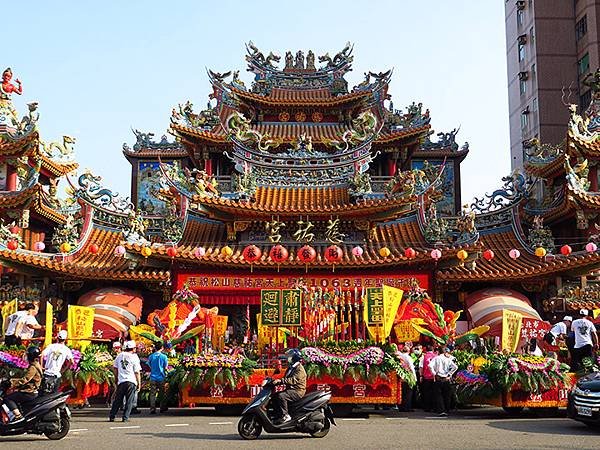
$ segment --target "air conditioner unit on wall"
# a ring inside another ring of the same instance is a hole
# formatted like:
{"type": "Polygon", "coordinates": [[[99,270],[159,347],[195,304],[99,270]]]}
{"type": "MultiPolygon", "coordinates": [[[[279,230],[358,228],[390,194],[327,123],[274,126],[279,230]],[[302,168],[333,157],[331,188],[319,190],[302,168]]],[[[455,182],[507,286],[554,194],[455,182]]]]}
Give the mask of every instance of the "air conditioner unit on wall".
{"type": "Polygon", "coordinates": [[[518,73],[519,80],[524,81],[528,80],[528,78],[529,76],[527,71],[522,71],[518,73]]]}
{"type": "Polygon", "coordinates": [[[518,36],[518,44],[525,45],[527,41],[527,35],[525,34],[518,36]]]}
{"type": "Polygon", "coordinates": [[[518,0],[515,2],[517,9],[522,10],[524,10],[526,5],[526,4],[525,0],[518,0]]]}
{"type": "Polygon", "coordinates": [[[522,111],[522,113],[520,114],[526,115],[530,113],[530,109],[529,106],[526,106],[522,111]]]}

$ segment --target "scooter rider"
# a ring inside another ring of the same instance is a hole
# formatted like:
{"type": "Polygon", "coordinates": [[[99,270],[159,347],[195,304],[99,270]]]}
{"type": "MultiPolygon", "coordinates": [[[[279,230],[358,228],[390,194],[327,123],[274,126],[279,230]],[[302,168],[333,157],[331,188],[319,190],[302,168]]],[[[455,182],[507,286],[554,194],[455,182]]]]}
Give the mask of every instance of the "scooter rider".
{"type": "Polygon", "coordinates": [[[14,421],[22,420],[23,417],[19,409],[18,403],[30,401],[36,398],[42,381],[43,371],[40,361],[41,355],[41,350],[36,346],[32,346],[27,349],[27,358],[30,365],[22,378],[11,380],[11,386],[17,389],[5,397],[4,402],[14,415],[14,421]]]}
{"type": "Polygon", "coordinates": [[[298,349],[288,349],[285,354],[287,358],[288,367],[283,378],[274,381],[274,385],[283,384],[286,386],[286,390],[275,394],[273,399],[276,416],[280,418],[274,423],[279,424],[292,420],[288,413],[288,402],[293,402],[301,399],[306,394],[306,388],[307,374],[301,362],[303,357],[298,349]]]}

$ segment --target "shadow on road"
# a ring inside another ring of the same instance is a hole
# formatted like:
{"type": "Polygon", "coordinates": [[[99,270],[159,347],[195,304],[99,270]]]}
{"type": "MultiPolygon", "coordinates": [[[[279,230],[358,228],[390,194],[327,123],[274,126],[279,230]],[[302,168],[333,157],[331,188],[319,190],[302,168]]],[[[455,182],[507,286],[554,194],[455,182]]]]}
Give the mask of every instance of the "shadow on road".
{"type": "MultiPolygon", "coordinates": [[[[233,441],[245,442],[238,434],[218,435],[220,434],[203,434],[199,433],[195,434],[189,433],[169,433],[137,432],[126,433],[126,435],[133,438],[136,437],[147,437],[180,439],[201,440],[233,441]]],[[[285,434],[261,434],[259,440],[271,440],[275,439],[286,440],[314,439],[309,436],[285,434]]]]}
{"type": "Polygon", "coordinates": [[[600,436],[600,430],[594,430],[585,426],[585,425],[572,420],[560,419],[546,419],[542,420],[536,419],[512,419],[510,420],[494,421],[489,423],[488,426],[493,428],[510,431],[531,433],[582,436],[580,435],[600,436]]]}

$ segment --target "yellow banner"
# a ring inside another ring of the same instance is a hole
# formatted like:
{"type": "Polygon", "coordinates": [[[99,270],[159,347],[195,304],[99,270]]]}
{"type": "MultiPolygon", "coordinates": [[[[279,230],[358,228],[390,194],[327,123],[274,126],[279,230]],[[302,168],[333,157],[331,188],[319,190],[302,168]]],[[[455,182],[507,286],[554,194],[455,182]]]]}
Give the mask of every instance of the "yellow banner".
{"type": "Polygon", "coordinates": [[[286,335],[283,328],[279,328],[279,332],[277,336],[277,327],[271,326],[262,326],[261,314],[257,314],[258,336],[258,347],[261,354],[266,344],[266,346],[277,343],[285,345],[286,335]]]}
{"type": "Polygon", "coordinates": [[[213,347],[217,347],[222,350],[224,346],[225,340],[225,333],[227,329],[228,316],[217,315],[213,319],[213,328],[212,339],[213,347]]]}
{"type": "Polygon", "coordinates": [[[394,328],[397,340],[400,342],[416,342],[420,340],[420,332],[412,326],[412,322],[418,324],[420,320],[409,319],[411,320],[403,320],[398,323],[394,328]]]}
{"type": "Polygon", "coordinates": [[[598,317],[600,314],[600,309],[594,309],[592,312],[593,317],[594,319],[598,318],[598,317]]]}
{"type": "Polygon", "coordinates": [[[511,353],[516,351],[519,340],[523,316],[519,313],[504,309],[502,319],[502,343],[501,350],[509,350],[511,353]]]}
{"type": "Polygon", "coordinates": [[[10,315],[17,312],[17,301],[18,300],[14,299],[3,306],[1,310],[2,316],[2,334],[4,335],[8,322],[7,320],[10,315]]]}
{"type": "Polygon", "coordinates": [[[53,325],[53,305],[46,301],[45,331],[44,347],[48,346],[52,343],[53,325]]]}
{"type": "Polygon", "coordinates": [[[73,347],[80,347],[83,351],[91,342],[80,339],[90,338],[93,333],[94,313],[94,309],[90,307],[69,305],[68,310],[68,316],[67,329],[69,337],[76,340],[69,341],[69,344],[73,347]]]}
{"type": "Polygon", "coordinates": [[[362,302],[366,302],[363,311],[363,319],[367,325],[367,329],[371,339],[382,342],[390,335],[395,317],[403,295],[403,290],[385,285],[381,288],[370,289],[373,291],[380,289],[379,292],[383,299],[383,325],[369,325],[369,301],[371,301],[368,297],[364,298],[362,302]]]}

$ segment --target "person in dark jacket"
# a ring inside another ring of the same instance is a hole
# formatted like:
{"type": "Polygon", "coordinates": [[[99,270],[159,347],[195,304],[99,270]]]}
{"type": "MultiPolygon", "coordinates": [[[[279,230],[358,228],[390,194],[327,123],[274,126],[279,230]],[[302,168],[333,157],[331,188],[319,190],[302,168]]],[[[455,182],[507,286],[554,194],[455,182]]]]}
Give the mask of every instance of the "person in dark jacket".
{"type": "Polygon", "coordinates": [[[29,365],[23,377],[11,380],[11,386],[16,389],[10,394],[5,397],[4,402],[14,416],[13,421],[23,420],[19,407],[20,403],[29,401],[36,398],[42,382],[43,376],[43,369],[40,362],[41,358],[41,350],[36,346],[32,346],[27,349],[27,357],[29,365]]]}
{"type": "Polygon", "coordinates": [[[284,384],[286,387],[285,391],[276,393],[273,400],[275,412],[278,419],[275,423],[282,424],[292,419],[288,413],[288,402],[293,402],[299,400],[305,395],[306,391],[307,374],[301,362],[303,357],[298,349],[289,349],[286,353],[288,363],[288,367],[283,378],[274,381],[274,384],[284,384]]]}

